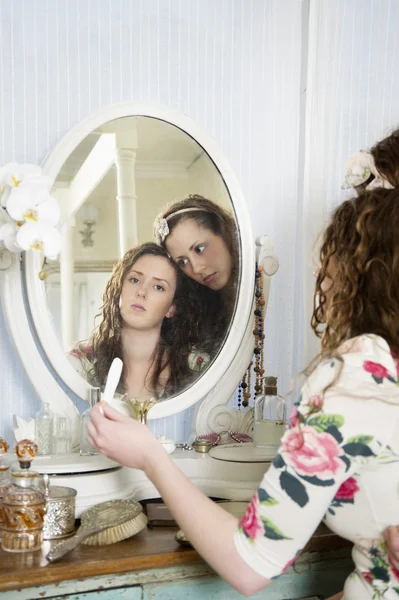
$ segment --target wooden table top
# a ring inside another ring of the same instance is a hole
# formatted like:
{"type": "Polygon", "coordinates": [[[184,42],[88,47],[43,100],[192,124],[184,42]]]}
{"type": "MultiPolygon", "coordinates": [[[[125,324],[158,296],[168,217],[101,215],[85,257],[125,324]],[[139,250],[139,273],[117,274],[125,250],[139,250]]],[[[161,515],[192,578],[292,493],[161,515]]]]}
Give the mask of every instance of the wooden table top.
{"type": "MultiPolygon", "coordinates": [[[[154,568],[163,568],[202,562],[201,558],[195,550],[179,545],[174,538],[177,529],[173,527],[158,527],[151,529],[145,529],[132,538],[106,547],[80,546],[57,563],[48,563],[45,557],[54,542],[44,541],[41,551],[17,554],[0,550],[0,591],[10,590],[80,578],[85,578],[113,573],[125,573],[131,571],[140,571],[154,568]]],[[[352,544],[329,531],[322,523],[317,529],[303,552],[339,549],[352,544]]]]}

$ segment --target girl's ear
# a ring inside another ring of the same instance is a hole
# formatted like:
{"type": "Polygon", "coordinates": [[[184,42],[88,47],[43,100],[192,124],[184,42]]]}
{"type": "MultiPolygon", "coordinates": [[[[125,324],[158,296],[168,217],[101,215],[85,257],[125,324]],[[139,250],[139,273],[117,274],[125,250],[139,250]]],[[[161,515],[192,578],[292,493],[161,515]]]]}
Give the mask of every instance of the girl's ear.
{"type": "Polygon", "coordinates": [[[165,316],[167,318],[171,318],[175,316],[176,312],[176,305],[174,304],[172,304],[165,316]]]}

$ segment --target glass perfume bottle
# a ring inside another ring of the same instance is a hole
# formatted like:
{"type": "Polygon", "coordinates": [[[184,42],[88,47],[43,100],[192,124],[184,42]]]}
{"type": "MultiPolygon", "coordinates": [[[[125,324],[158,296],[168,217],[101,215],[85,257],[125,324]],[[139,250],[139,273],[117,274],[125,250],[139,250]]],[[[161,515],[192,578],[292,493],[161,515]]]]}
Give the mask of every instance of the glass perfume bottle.
{"type": "Polygon", "coordinates": [[[264,395],[257,397],[254,406],[254,445],[257,447],[278,448],[282,437],[286,429],[287,409],[285,400],[277,393],[277,377],[265,377],[265,384],[264,395]]]}
{"type": "Polygon", "coordinates": [[[71,451],[71,434],[69,420],[66,416],[55,416],[53,427],[52,454],[69,454],[71,451]]]}
{"type": "Polygon", "coordinates": [[[90,412],[95,405],[101,400],[101,392],[100,388],[95,387],[88,390],[88,399],[89,407],[81,416],[81,424],[80,447],[80,456],[94,455],[100,452],[90,444],[87,438],[87,424],[90,418],[90,412]]]}
{"type": "Polygon", "coordinates": [[[42,476],[30,470],[30,464],[37,452],[37,444],[27,439],[17,443],[15,450],[19,464],[19,468],[11,470],[11,483],[4,488],[3,497],[3,528],[1,546],[3,550],[11,552],[26,552],[40,549],[42,544],[45,503],[44,495],[41,490],[43,486],[42,476]]]}
{"type": "Polygon", "coordinates": [[[36,413],[35,420],[35,441],[38,447],[37,455],[50,455],[52,451],[53,430],[54,422],[53,415],[49,408],[49,403],[43,403],[41,409],[36,413]]]}

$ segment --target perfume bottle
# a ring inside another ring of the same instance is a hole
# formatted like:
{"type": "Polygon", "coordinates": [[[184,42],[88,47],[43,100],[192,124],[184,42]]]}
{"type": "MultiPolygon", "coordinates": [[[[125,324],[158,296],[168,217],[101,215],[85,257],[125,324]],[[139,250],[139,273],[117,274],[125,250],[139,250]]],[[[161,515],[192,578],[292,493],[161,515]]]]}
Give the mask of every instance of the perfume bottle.
{"type": "Polygon", "coordinates": [[[95,405],[101,400],[101,392],[100,388],[95,387],[88,390],[88,399],[89,407],[81,416],[81,424],[80,447],[80,456],[94,455],[100,452],[90,444],[87,438],[87,424],[90,418],[90,412],[95,405]]]}
{"type": "Polygon", "coordinates": [[[2,536],[3,520],[3,514],[2,501],[5,488],[9,485],[10,482],[9,467],[3,464],[3,457],[7,452],[9,447],[7,442],[2,438],[0,438],[0,540],[2,536]]]}
{"type": "Polygon", "coordinates": [[[286,402],[277,392],[277,377],[265,377],[265,384],[264,395],[257,397],[254,406],[254,445],[257,447],[278,448],[280,444],[280,440],[284,433],[286,428],[287,411],[286,402]]]}
{"type": "Polygon", "coordinates": [[[44,494],[40,491],[39,486],[43,489],[42,477],[30,470],[30,464],[37,452],[37,445],[29,440],[22,440],[16,444],[15,450],[20,467],[11,471],[11,483],[4,488],[3,497],[3,528],[1,546],[3,550],[11,552],[26,552],[40,549],[42,544],[45,503],[44,494]]]}
{"type": "Polygon", "coordinates": [[[35,420],[35,441],[38,447],[37,455],[50,455],[52,451],[53,430],[54,422],[53,415],[49,408],[49,403],[43,403],[41,409],[36,413],[35,420]]]}

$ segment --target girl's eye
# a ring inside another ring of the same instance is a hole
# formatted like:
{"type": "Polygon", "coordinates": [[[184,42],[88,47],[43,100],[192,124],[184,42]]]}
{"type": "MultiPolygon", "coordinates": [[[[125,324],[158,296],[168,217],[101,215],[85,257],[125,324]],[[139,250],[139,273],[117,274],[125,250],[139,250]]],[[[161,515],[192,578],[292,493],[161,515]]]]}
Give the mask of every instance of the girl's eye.
{"type": "Polygon", "coordinates": [[[133,283],[134,284],[138,283],[140,281],[135,277],[131,277],[130,279],[129,277],[129,282],[133,283]]]}
{"type": "Polygon", "coordinates": [[[178,260],[177,264],[180,268],[184,268],[188,263],[188,259],[181,259],[179,260],[178,260]]]}
{"type": "Polygon", "coordinates": [[[156,289],[158,291],[163,291],[161,292],[165,291],[164,287],[162,285],[158,284],[157,283],[154,287],[154,289],[156,289]]]}
{"type": "Polygon", "coordinates": [[[198,254],[202,254],[204,252],[205,248],[205,244],[202,244],[200,245],[195,248],[195,252],[198,254]]]}

